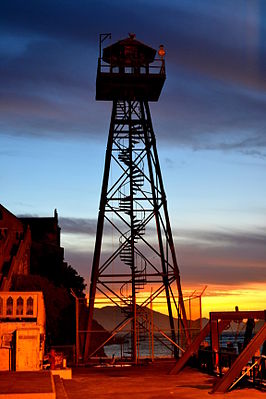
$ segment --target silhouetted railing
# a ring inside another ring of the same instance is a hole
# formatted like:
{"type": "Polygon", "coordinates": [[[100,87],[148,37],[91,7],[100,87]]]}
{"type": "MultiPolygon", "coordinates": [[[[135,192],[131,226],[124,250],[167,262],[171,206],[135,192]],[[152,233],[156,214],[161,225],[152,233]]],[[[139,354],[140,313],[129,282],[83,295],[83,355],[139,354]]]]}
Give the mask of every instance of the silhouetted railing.
{"type": "Polygon", "coordinates": [[[119,74],[143,75],[159,75],[157,74],[165,75],[165,59],[155,59],[153,63],[147,65],[135,64],[132,62],[131,66],[125,65],[121,65],[111,64],[104,62],[102,58],[98,58],[98,73],[119,74]]]}

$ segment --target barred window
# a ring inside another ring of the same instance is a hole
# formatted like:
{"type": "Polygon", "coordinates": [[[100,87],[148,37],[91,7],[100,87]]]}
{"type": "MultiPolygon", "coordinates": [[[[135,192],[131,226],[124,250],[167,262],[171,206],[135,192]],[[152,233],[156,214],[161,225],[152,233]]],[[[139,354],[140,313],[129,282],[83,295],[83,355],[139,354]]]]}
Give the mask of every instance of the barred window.
{"type": "Polygon", "coordinates": [[[33,315],[33,298],[31,297],[30,296],[27,300],[26,314],[29,315],[33,315]]]}
{"type": "Polygon", "coordinates": [[[17,299],[16,306],[16,315],[23,315],[23,306],[24,302],[22,297],[20,297],[17,299]]]}
{"type": "Polygon", "coordinates": [[[8,297],[6,304],[6,315],[13,315],[13,299],[12,297],[8,297]]]}

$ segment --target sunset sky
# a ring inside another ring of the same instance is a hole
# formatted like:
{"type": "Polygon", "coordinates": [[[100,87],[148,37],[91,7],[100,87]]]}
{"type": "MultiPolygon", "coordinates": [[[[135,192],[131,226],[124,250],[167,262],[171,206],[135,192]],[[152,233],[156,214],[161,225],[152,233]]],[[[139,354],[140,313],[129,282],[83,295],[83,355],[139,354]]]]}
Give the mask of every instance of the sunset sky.
{"type": "Polygon", "coordinates": [[[144,0],[125,1],[79,0],[1,0],[0,20],[0,202],[16,215],[52,216],[55,207],[58,211],[66,260],[88,281],[93,250],[106,144],[112,103],[95,101],[95,85],[98,51],[98,38],[100,33],[111,32],[113,42],[128,36],[128,32],[134,32],[139,40],[157,49],[161,43],[165,45],[167,79],[158,103],[151,103],[152,115],[184,292],[188,294],[196,290],[200,291],[208,284],[203,303],[205,316],[209,310],[233,310],[236,304],[241,309],[266,309],[266,43],[266,0],[144,0]]]}

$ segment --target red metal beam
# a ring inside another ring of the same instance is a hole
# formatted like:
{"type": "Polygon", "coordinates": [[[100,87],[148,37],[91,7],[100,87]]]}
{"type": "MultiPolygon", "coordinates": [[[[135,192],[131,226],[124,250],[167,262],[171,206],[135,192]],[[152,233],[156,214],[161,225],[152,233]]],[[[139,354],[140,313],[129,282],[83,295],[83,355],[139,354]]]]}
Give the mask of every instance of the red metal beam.
{"type": "Polygon", "coordinates": [[[261,310],[263,311],[235,311],[215,312],[211,312],[210,315],[210,320],[234,320],[253,319],[257,319],[266,320],[266,310],[261,310]]]}
{"type": "MultiPolygon", "coordinates": [[[[210,332],[210,322],[208,322],[204,328],[201,331],[197,337],[193,340],[191,344],[187,349],[182,356],[177,362],[170,372],[169,374],[178,374],[188,361],[193,354],[197,353],[198,350],[201,343],[210,332]]],[[[218,324],[218,332],[220,333],[225,328],[228,323],[227,319],[224,321],[220,321],[218,324]]]]}
{"type": "Polygon", "coordinates": [[[259,331],[253,338],[246,347],[237,358],[231,367],[227,372],[214,386],[211,393],[215,393],[217,392],[221,393],[225,393],[239,375],[244,366],[245,366],[252,357],[256,351],[263,343],[266,339],[266,324],[265,322],[259,331]]]}

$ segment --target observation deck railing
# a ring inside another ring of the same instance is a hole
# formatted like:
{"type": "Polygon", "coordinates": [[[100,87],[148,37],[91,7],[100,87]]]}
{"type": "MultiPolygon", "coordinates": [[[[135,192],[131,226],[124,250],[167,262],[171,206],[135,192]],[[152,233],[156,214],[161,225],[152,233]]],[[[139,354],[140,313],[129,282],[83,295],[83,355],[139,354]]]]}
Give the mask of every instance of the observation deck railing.
{"type": "Polygon", "coordinates": [[[154,59],[153,63],[149,64],[145,64],[135,63],[132,61],[131,65],[121,62],[121,65],[114,64],[105,62],[102,58],[98,58],[98,73],[103,74],[117,74],[148,75],[165,75],[165,59],[154,59]]]}

